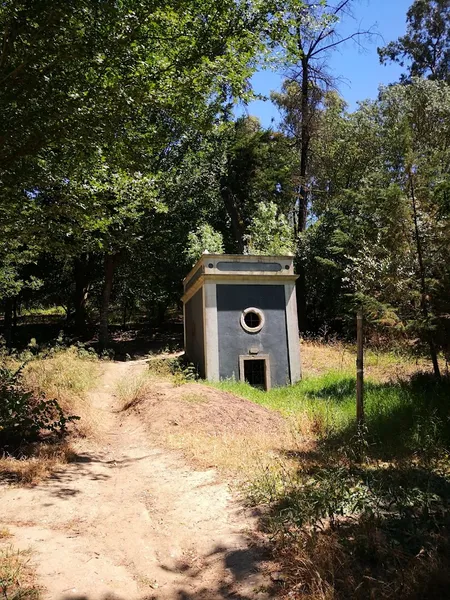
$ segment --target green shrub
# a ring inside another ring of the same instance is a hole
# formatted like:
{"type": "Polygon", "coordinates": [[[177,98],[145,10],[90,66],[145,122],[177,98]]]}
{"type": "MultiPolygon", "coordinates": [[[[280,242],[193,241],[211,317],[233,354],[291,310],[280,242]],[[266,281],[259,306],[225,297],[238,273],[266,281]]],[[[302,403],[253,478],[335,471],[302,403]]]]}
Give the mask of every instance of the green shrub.
{"type": "Polygon", "coordinates": [[[67,424],[80,418],[75,416],[66,416],[56,399],[48,400],[42,395],[37,395],[25,388],[22,380],[23,364],[18,370],[12,370],[5,367],[0,367],[0,445],[36,440],[43,431],[61,436],[65,433],[67,424]]]}
{"type": "Polygon", "coordinates": [[[198,377],[196,369],[194,365],[179,358],[152,358],[151,356],[149,363],[149,370],[152,375],[162,377],[172,377],[174,385],[181,385],[188,382],[195,381],[198,377]]]}

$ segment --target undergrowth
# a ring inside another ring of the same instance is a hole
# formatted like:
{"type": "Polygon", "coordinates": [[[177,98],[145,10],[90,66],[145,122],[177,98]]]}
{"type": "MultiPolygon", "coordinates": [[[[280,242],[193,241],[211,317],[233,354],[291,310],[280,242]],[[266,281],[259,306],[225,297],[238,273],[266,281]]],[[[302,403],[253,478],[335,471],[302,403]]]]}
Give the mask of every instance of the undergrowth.
{"type": "Polygon", "coordinates": [[[30,564],[30,551],[19,551],[9,544],[0,548],[0,592],[4,600],[38,600],[41,596],[40,589],[36,586],[34,581],[35,577],[34,572],[30,564]]]}
{"type": "Polygon", "coordinates": [[[149,376],[153,377],[170,379],[174,385],[182,385],[189,382],[195,381],[197,378],[197,373],[194,365],[185,361],[183,357],[162,358],[157,356],[150,356],[148,372],[149,376]]]}
{"type": "Polygon", "coordinates": [[[76,456],[69,442],[63,440],[50,443],[46,442],[27,444],[11,450],[11,454],[4,451],[2,458],[0,458],[0,479],[11,484],[18,484],[27,486],[36,484],[48,476],[61,466],[75,460],[76,456]]]}
{"type": "Polygon", "coordinates": [[[66,415],[56,399],[46,399],[43,393],[35,393],[27,389],[23,381],[23,364],[18,370],[11,370],[4,367],[0,369],[0,447],[4,448],[7,444],[20,444],[24,442],[37,440],[42,433],[53,434],[62,437],[66,432],[68,424],[80,418],[73,415],[66,415]]]}
{"type": "Polygon", "coordinates": [[[27,484],[33,484],[49,474],[56,468],[72,459],[73,453],[68,443],[64,438],[69,429],[73,433],[87,435],[95,431],[95,422],[87,393],[95,384],[99,371],[99,360],[90,353],[74,347],[68,349],[60,348],[34,354],[28,351],[26,355],[0,355],[0,448],[2,455],[0,459],[0,477],[9,482],[27,484]]]}
{"type": "MultiPolygon", "coordinates": [[[[418,373],[410,379],[387,382],[365,381],[364,401],[368,441],[374,456],[386,459],[412,454],[420,449],[426,436],[432,436],[435,441],[450,447],[450,381],[447,377],[438,382],[431,375],[418,373]]],[[[355,435],[355,396],[356,382],[354,377],[344,373],[332,371],[318,377],[306,378],[294,386],[272,389],[268,393],[252,387],[246,383],[227,381],[215,383],[214,387],[230,392],[288,416],[296,423],[300,434],[308,438],[315,437],[328,445],[341,446],[355,435]]]]}
{"type": "Polygon", "coordinates": [[[263,508],[262,526],[273,541],[275,558],[281,562],[283,586],[279,596],[297,599],[343,600],[348,598],[417,599],[445,598],[450,596],[450,458],[450,380],[437,381],[428,373],[392,381],[367,381],[365,387],[366,425],[358,430],[355,425],[355,379],[347,373],[334,371],[306,379],[294,386],[263,392],[245,384],[228,381],[215,386],[280,412],[291,419],[299,435],[310,444],[279,448],[279,457],[249,477],[245,489],[249,503],[263,508]]]}
{"type": "MultiPolygon", "coordinates": [[[[193,365],[185,362],[182,358],[176,357],[162,357],[158,355],[150,355],[147,370],[142,372],[134,378],[129,378],[118,383],[115,392],[119,402],[120,410],[125,411],[137,406],[152,390],[152,383],[156,380],[162,380],[169,381],[175,386],[179,386],[196,380],[197,374],[193,365]]],[[[202,401],[201,397],[195,400],[193,395],[190,401],[202,401]]]]}
{"type": "Polygon", "coordinates": [[[47,398],[56,398],[63,411],[68,414],[75,414],[81,417],[76,426],[77,432],[83,436],[94,435],[96,428],[96,419],[86,394],[95,386],[101,370],[101,364],[96,355],[76,347],[72,347],[38,355],[28,361],[23,371],[24,385],[36,395],[42,394],[47,398]]]}

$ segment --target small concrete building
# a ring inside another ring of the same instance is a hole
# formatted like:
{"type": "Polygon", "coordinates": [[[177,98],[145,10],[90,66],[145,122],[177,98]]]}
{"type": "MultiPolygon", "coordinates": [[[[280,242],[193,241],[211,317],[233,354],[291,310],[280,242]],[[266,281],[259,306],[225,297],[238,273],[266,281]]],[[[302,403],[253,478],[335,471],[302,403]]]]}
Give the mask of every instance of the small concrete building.
{"type": "Polygon", "coordinates": [[[197,366],[200,376],[209,380],[233,378],[264,389],[296,383],[301,377],[300,353],[295,286],[296,277],[291,256],[260,256],[204,254],[184,280],[184,327],[185,349],[188,359],[197,366]]]}

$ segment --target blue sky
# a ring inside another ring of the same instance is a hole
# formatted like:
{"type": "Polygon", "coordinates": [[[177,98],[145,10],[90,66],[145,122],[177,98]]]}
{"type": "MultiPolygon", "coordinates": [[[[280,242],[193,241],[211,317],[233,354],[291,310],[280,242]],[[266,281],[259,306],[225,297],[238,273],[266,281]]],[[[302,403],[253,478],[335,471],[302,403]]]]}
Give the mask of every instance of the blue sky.
{"type": "MultiPolygon", "coordinates": [[[[340,31],[343,37],[350,34],[357,29],[372,29],[379,34],[372,42],[364,41],[364,52],[352,41],[346,42],[330,54],[328,62],[329,71],[338,79],[338,89],[349,105],[350,110],[357,108],[357,101],[376,97],[379,85],[395,82],[403,70],[396,64],[385,66],[380,65],[377,52],[377,46],[382,46],[404,34],[406,29],[406,13],[413,0],[356,0],[353,8],[354,20],[346,18],[340,25],[340,31]]],[[[275,106],[269,101],[254,101],[245,108],[241,106],[236,110],[237,114],[245,113],[259,117],[263,126],[267,127],[280,119],[275,106]]],[[[252,77],[252,84],[255,92],[269,96],[272,89],[280,91],[283,79],[281,74],[268,71],[259,71],[252,77]]]]}

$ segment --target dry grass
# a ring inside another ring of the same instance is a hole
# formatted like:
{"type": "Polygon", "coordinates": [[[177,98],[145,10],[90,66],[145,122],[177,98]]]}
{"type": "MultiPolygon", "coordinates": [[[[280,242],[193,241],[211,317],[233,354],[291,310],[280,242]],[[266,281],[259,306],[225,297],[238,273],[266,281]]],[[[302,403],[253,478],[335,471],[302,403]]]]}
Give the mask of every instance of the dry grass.
{"type": "Polygon", "coordinates": [[[0,479],[14,484],[27,485],[34,485],[47,477],[57,469],[66,464],[74,459],[75,454],[68,443],[53,444],[39,443],[28,448],[26,452],[22,458],[6,457],[0,459],[0,479]]]}
{"type": "Polygon", "coordinates": [[[160,355],[158,356],[150,356],[148,367],[148,376],[152,378],[159,379],[172,379],[173,375],[174,356],[166,358],[160,355]]]}
{"type": "MultiPolygon", "coordinates": [[[[159,356],[150,358],[147,370],[135,377],[120,381],[116,387],[115,394],[119,402],[120,410],[125,411],[138,405],[152,392],[153,387],[157,386],[160,382],[168,382],[177,387],[187,383],[185,372],[178,366],[176,358],[173,355],[166,358],[159,356]]],[[[201,402],[203,399],[200,394],[187,394],[183,397],[186,401],[197,402],[201,402]]]]}
{"type": "MultiPolygon", "coordinates": [[[[39,356],[27,363],[23,371],[23,385],[38,396],[42,395],[47,399],[56,399],[66,415],[79,415],[80,420],[69,426],[70,433],[85,436],[94,435],[97,429],[97,418],[91,408],[88,393],[95,385],[100,374],[101,362],[92,357],[84,357],[79,355],[77,348],[57,351],[53,356],[43,358],[39,356]]],[[[3,456],[0,460],[0,478],[10,483],[25,485],[33,485],[50,475],[54,471],[73,459],[74,453],[68,442],[52,443],[40,442],[14,452],[14,456],[3,456]]],[[[20,367],[20,363],[7,358],[1,361],[11,369],[20,367]]]]}
{"type": "Polygon", "coordinates": [[[367,434],[355,435],[355,353],[353,348],[339,343],[327,344],[307,341],[301,345],[305,379],[295,386],[262,392],[239,382],[221,382],[215,386],[282,413],[291,425],[291,431],[274,439],[265,435],[219,435],[220,439],[184,432],[173,433],[167,444],[184,450],[197,462],[242,474],[247,481],[246,492],[250,505],[262,507],[264,530],[270,540],[279,571],[274,579],[281,584],[277,597],[292,600],[331,600],[372,598],[412,600],[450,597],[450,551],[448,528],[448,471],[442,467],[432,470],[426,456],[423,463],[412,466],[410,456],[418,457],[443,443],[447,450],[450,437],[448,411],[448,383],[432,380],[430,363],[393,353],[365,351],[366,376],[365,399],[367,434]],[[427,518],[421,502],[430,494],[440,498],[437,489],[442,496],[443,511],[427,518]],[[389,511],[372,514],[382,501],[389,506],[389,511]],[[405,506],[401,505],[402,494],[406,494],[405,506]],[[408,456],[403,464],[401,456],[408,456]]]}
{"type": "Polygon", "coordinates": [[[115,395],[119,402],[119,410],[124,411],[128,410],[136,406],[145,399],[146,395],[150,392],[152,378],[149,372],[144,372],[133,378],[129,378],[119,381],[115,391],[115,395]]]}
{"type": "Polygon", "coordinates": [[[245,481],[275,464],[280,468],[291,468],[292,464],[287,458],[283,458],[283,449],[292,450],[291,437],[288,431],[284,434],[271,434],[263,431],[250,434],[229,433],[217,435],[213,435],[198,431],[167,432],[163,440],[165,445],[173,449],[180,450],[197,465],[203,468],[215,468],[226,474],[235,476],[241,481],[245,481]]]}
{"type": "MultiPolygon", "coordinates": [[[[347,373],[355,375],[356,350],[355,346],[337,341],[326,343],[315,341],[309,341],[303,340],[301,344],[301,352],[303,372],[305,376],[317,376],[331,371],[347,373]]],[[[377,351],[365,349],[365,375],[378,382],[395,381],[399,379],[406,379],[418,372],[432,372],[432,366],[430,361],[422,358],[415,358],[409,355],[397,353],[392,351],[377,351]]],[[[445,373],[445,363],[441,360],[441,370],[445,373]]]]}
{"type": "Polygon", "coordinates": [[[176,372],[164,360],[152,359],[148,371],[133,379],[120,382],[116,391],[122,410],[133,409],[147,425],[149,434],[156,442],[180,451],[191,461],[202,468],[212,467],[245,480],[256,470],[263,468],[275,460],[279,460],[284,450],[297,448],[300,438],[296,421],[283,419],[279,414],[258,406],[254,403],[191,381],[184,380],[183,385],[179,384],[176,372]]]}
{"type": "Polygon", "coordinates": [[[10,545],[0,548],[0,592],[4,600],[38,600],[41,595],[41,591],[35,582],[35,575],[34,570],[30,562],[30,551],[20,551],[15,549],[10,545]]]}
{"type": "Polygon", "coordinates": [[[199,403],[203,403],[207,401],[207,398],[203,395],[199,393],[188,392],[182,394],[182,400],[187,401],[185,402],[199,403]]]}
{"type": "Polygon", "coordinates": [[[450,580],[448,540],[436,536],[428,548],[408,555],[401,547],[394,546],[388,535],[377,527],[376,523],[368,521],[358,526],[349,525],[345,532],[328,529],[312,532],[305,528],[301,531],[292,530],[291,535],[279,536],[275,547],[275,557],[283,566],[283,588],[278,597],[287,600],[346,600],[350,598],[361,600],[368,598],[384,600],[435,600],[447,598],[450,580]]]}
{"type": "Polygon", "coordinates": [[[42,394],[48,399],[55,398],[66,414],[76,415],[82,418],[76,424],[76,429],[78,433],[84,436],[92,435],[96,426],[96,420],[90,405],[87,394],[95,385],[100,374],[101,364],[97,359],[89,357],[80,357],[76,348],[70,348],[59,352],[52,357],[30,361],[25,367],[23,376],[25,386],[38,394],[42,394]]]}

